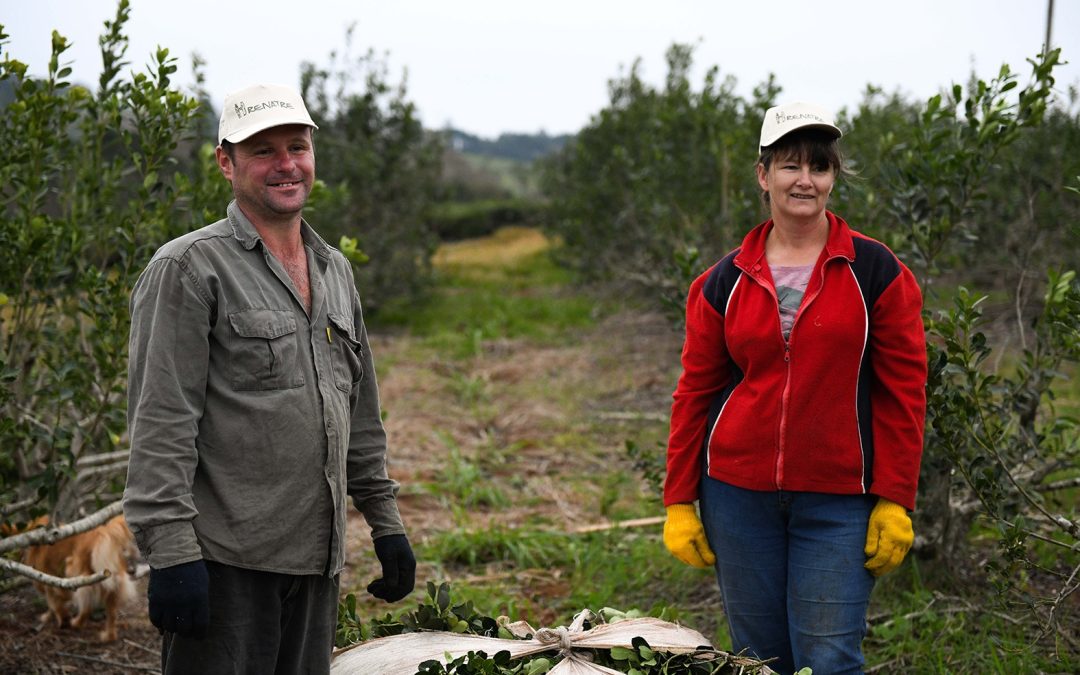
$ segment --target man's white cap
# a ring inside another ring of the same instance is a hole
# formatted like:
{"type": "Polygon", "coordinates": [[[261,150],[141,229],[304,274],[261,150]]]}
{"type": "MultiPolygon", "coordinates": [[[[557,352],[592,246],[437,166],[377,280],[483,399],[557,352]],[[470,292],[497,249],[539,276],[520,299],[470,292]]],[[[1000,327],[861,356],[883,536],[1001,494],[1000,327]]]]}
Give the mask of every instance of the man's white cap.
{"type": "Polygon", "coordinates": [[[839,138],[843,135],[841,131],[834,123],[832,114],[825,109],[815,104],[804,102],[792,102],[767,109],[765,114],[761,130],[759,146],[760,151],[776,142],[786,135],[798,129],[814,128],[829,132],[835,138],[839,138]]]}
{"type": "Polygon", "coordinates": [[[240,142],[261,131],[275,126],[297,124],[318,128],[311,118],[300,95],[289,87],[270,84],[258,84],[236,91],[226,96],[219,123],[218,140],[219,145],[224,140],[234,143],[240,142]]]}

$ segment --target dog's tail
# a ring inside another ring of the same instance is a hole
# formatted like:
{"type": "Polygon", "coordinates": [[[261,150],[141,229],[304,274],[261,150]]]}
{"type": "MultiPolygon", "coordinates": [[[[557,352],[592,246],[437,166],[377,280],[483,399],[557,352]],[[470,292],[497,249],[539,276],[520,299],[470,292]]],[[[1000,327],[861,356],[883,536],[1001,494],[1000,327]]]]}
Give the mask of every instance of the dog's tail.
{"type": "MultiPolygon", "coordinates": [[[[135,585],[128,573],[128,559],[133,547],[134,538],[122,516],[116,516],[100,529],[100,535],[94,543],[91,552],[91,565],[94,572],[108,570],[111,575],[98,585],[86,588],[97,590],[94,594],[101,598],[113,594],[121,606],[135,599],[136,593],[135,585]]],[[[80,602],[91,601],[90,598],[79,598],[80,602]]]]}

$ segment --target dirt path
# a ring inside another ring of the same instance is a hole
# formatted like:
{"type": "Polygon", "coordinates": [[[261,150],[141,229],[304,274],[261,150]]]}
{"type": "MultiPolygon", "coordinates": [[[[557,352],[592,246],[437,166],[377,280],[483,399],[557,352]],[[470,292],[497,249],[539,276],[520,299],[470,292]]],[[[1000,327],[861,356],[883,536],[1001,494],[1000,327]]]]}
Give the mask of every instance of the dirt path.
{"type": "MultiPolygon", "coordinates": [[[[607,318],[554,346],[504,340],[483,343],[478,355],[462,362],[444,359],[409,336],[374,333],[372,337],[391,447],[390,472],[402,485],[400,505],[414,543],[454,528],[481,528],[495,524],[540,523],[555,529],[602,521],[603,486],[595,479],[623,462],[629,467],[622,445],[633,434],[655,437],[666,425],[659,419],[668,408],[680,341],[662,316],[628,311],[607,318]],[[495,507],[480,500],[468,507],[473,492],[487,488],[506,497],[495,507]],[[453,467],[478,467],[481,479],[471,484],[453,471],[453,467]]],[[[157,672],[159,637],[146,618],[144,579],[139,586],[139,602],[123,611],[119,641],[108,646],[94,642],[97,624],[81,631],[35,628],[44,604],[30,586],[0,596],[0,673],[116,673],[157,672]]],[[[349,529],[349,566],[343,576],[342,592],[362,587],[380,573],[363,519],[353,512],[349,529]]],[[[418,595],[427,581],[468,582],[423,559],[418,572],[418,595]]],[[[364,610],[380,614],[405,606],[364,601],[364,610]]],[[[642,487],[628,482],[617,499],[640,500],[642,487]]]]}

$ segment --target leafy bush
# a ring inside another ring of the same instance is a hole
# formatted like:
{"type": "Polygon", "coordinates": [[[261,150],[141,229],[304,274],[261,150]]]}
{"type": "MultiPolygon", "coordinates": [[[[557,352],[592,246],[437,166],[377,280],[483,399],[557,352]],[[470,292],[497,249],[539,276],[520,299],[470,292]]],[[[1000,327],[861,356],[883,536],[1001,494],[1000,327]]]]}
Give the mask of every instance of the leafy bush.
{"type": "Polygon", "coordinates": [[[630,280],[661,294],[685,295],[682,277],[674,270],[676,254],[698,250],[702,260],[715,260],[737,243],[748,228],[760,220],[757,186],[750,177],[757,150],[760,117],[779,91],[771,80],[757,87],[751,102],[734,95],[735,79],[720,79],[717,67],[710,68],[700,91],[694,91],[689,80],[693,48],[674,44],[667,53],[668,74],[663,89],[656,90],[642,80],[638,61],[626,77],[610,81],[610,103],[547,166],[543,185],[551,203],[551,230],[566,243],[561,252],[563,262],[586,278],[630,280]]]}
{"type": "MultiPolygon", "coordinates": [[[[199,112],[199,102],[175,90],[170,79],[177,68],[167,49],[159,48],[147,72],[121,77],[128,40],[122,33],[130,8],[123,0],[100,40],[103,65],[96,94],[68,82],[71,70],[63,61],[69,42],[54,31],[47,75],[41,79],[29,78],[27,66],[8,55],[0,63],[0,81],[11,87],[11,101],[0,110],[0,131],[5,143],[5,161],[0,164],[0,243],[10,264],[0,265],[0,448],[0,498],[4,513],[52,511],[66,519],[123,487],[128,296],[131,284],[154,248],[173,233],[191,226],[190,211],[180,208],[183,190],[199,184],[199,175],[179,181],[173,170],[178,143],[190,134],[199,112]]],[[[202,205],[188,198],[187,204],[198,210],[202,205]]],[[[0,25],[0,44],[7,42],[0,25]]]]}
{"type": "Polygon", "coordinates": [[[442,148],[437,136],[425,133],[413,103],[407,100],[404,80],[395,87],[388,80],[387,65],[371,51],[352,61],[348,55],[353,27],[346,32],[346,54],[340,58],[333,52],[328,69],[305,63],[301,77],[301,90],[312,116],[320,128],[316,138],[318,174],[333,190],[326,195],[332,198],[313,205],[314,225],[331,243],[343,237],[355,238],[370,262],[356,269],[357,284],[367,308],[373,310],[393,299],[419,297],[431,283],[430,259],[438,241],[422,217],[435,192],[442,148]]]}

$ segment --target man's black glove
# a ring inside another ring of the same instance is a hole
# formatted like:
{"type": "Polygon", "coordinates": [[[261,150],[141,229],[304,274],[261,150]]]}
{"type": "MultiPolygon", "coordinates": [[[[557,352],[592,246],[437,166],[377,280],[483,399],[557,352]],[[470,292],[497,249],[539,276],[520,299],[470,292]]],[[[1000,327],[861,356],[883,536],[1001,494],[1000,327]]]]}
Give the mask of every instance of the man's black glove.
{"type": "Polygon", "coordinates": [[[160,569],[151,568],[148,588],[149,616],[152,623],[161,632],[167,631],[180,635],[198,637],[204,636],[209,623],[208,571],[202,559],[160,569]]]}
{"type": "Polygon", "coordinates": [[[375,552],[382,566],[382,577],[375,580],[368,585],[367,590],[374,596],[389,602],[395,602],[407,596],[414,589],[416,564],[415,557],[405,534],[383,536],[374,540],[375,552]]]}

